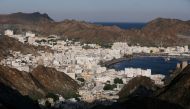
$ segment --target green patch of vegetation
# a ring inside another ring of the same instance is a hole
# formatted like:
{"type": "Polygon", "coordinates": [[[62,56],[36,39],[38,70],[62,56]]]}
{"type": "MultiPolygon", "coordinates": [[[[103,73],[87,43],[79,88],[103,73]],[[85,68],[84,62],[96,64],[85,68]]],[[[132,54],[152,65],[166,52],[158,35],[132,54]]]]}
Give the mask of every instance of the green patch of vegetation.
{"type": "Polygon", "coordinates": [[[118,78],[115,78],[114,81],[115,84],[123,84],[123,80],[118,78]]]}
{"type": "Polygon", "coordinates": [[[46,98],[53,98],[54,101],[60,100],[59,99],[58,95],[57,95],[53,93],[48,93],[46,96],[46,98]]]}
{"type": "Polygon", "coordinates": [[[113,44],[111,43],[103,43],[99,44],[102,48],[111,48],[113,44]]]}
{"type": "Polygon", "coordinates": [[[87,45],[86,45],[81,48],[85,49],[93,49],[93,48],[87,45]]]}
{"type": "Polygon", "coordinates": [[[45,43],[48,42],[44,39],[43,39],[40,41],[45,43]]]}
{"type": "Polygon", "coordinates": [[[39,40],[35,40],[36,43],[40,44],[42,42],[39,40]]]}
{"type": "Polygon", "coordinates": [[[110,85],[112,84],[106,84],[103,89],[106,90],[112,90],[117,87],[116,84],[110,85]]]}
{"type": "Polygon", "coordinates": [[[77,78],[77,80],[81,82],[85,82],[84,78],[77,78]]]}

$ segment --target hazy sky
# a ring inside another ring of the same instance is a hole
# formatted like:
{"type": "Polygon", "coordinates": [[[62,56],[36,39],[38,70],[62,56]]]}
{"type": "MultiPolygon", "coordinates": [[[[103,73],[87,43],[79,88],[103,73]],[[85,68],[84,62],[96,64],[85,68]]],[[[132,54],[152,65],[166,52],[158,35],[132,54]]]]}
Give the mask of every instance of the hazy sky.
{"type": "Polygon", "coordinates": [[[107,22],[111,21],[120,22],[145,22],[153,19],[158,17],[171,18],[175,18],[185,20],[190,20],[190,0],[0,0],[0,14],[12,13],[19,12],[34,12],[38,11],[42,13],[47,13],[51,17],[54,19],[59,21],[65,19],[71,19],[84,20],[94,22],[107,21],[107,22]]]}

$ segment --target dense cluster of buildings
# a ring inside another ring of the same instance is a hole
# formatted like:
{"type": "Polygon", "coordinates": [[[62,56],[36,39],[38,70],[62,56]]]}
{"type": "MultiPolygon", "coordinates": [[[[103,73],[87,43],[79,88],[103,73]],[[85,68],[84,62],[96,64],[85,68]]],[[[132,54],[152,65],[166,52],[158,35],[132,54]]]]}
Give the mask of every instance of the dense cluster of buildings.
{"type": "MultiPolygon", "coordinates": [[[[154,53],[161,54],[159,53],[170,55],[174,55],[178,56],[179,55],[183,55],[189,52],[189,49],[187,45],[182,47],[178,46],[170,47],[163,48],[165,47],[151,47],[135,46],[128,46],[127,43],[119,42],[117,42],[113,44],[112,49],[117,50],[121,50],[121,52],[127,54],[142,53],[154,53]]],[[[188,56],[190,56],[189,54],[188,56]]]]}
{"type": "Polygon", "coordinates": [[[145,76],[151,78],[155,83],[159,85],[163,85],[163,81],[164,75],[156,74],[152,74],[151,69],[129,68],[124,69],[126,70],[121,71],[117,71],[113,69],[108,69],[99,65],[100,61],[106,61],[123,57],[125,54],[142,53],[163,53],[174,54],[185,53],[189,52],[188,46],[180,47],[170,47],[166,48],[160,47],[150,47],[132,46],[128,46],[128,43],[118,42],[113,44],[112,48],[102,48],[98,45],[94,44],[83,44],[83,45],[78,42],[74,42],[67,40],[61,40],[58,36],[54,35],[47,37],[36,37],[34,33],[28,32],[24,35],[14,35],[13,30],[5,30],[5,36],[14,38],[23,43],[30,44],[36,46],[48,46],[55,52],[51,53],[42,51],[38,51],[39,56],[34,56],[31,54],[24,55],[20,53],[22,52],[10,51],[13,56],[8,57],[0,62],[0,64],[14,68],[15,68],[21,71],[30,72],[39,65],[43,65],[47,67],[51,67],[55,68],[59,71],[64,73],[68,75],[75,80],[80,84],[84,84],[84,86],[79,89],[79,93],[82,97],[80,99],[84,101],[91,102],[95,100],[117,100],[118,98],[117,94],[121,89],[124,85],[128,83],[128,81],[135,77],[140,76],[145,76]],[[116,85],[112,90],[104,90],[105,84],[116,85]],[[121,79],[124,83],[114,83],[115,78],[121,79]],[[90,46],[93,49],[83,49],[86,45],[90,46]],[[84,81],[80,81],[82,77],[84,81]]]}

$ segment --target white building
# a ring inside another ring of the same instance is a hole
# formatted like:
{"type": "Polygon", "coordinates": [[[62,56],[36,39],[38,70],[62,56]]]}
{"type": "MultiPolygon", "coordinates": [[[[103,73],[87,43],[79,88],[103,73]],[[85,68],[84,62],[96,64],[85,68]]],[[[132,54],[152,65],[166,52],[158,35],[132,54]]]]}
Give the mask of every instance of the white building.
{"type": "Polygon", "coordinates": [[[28,37],[28,43],[30,44],[34,44],[36,39],[35,36],[35,34],[31,32],[26,32],[26,37],[28,37]]]}
{"type": "Polygon", "coordinates": [[[13,31],[11,30],[5,30],[4,35],[10,36],[14,35],[13,31]]]}
{"type": "Polygon", "coordinates": [[[185,46],[184,47],[184,52],[189,52],[189,49],[187,45],[185,46]]]}
{"type": "Polygon", "coordinates": [[[31,32],[26,32],[26,36],[31,37],[35,37],[35,34],[31,32]]]}
{"type": "Polygon", "coordinates": [[[155,84],[160,85],[164,85],[164,81],[163,80],[165,77],[165,75],[158,74],[154,74],[153,76],[152,74],[150,78],[153,80],[154,80],[155,84]]]}
{"type": "Polygon", "coordinates": [[[115,42],[114,44],[113,42],[112,49],[120,49],[120,50],[124,49],[128,47],[128,44],[123,42],[115,42]]]}
{"type": "Polygon", "coordinates": [[[144,70],[139,68],[125,68],[125,75],[127,75],[127,77],[131,78],[139,76],[143,76],[150,77],[151,75],[151,69],[144,70]]]}

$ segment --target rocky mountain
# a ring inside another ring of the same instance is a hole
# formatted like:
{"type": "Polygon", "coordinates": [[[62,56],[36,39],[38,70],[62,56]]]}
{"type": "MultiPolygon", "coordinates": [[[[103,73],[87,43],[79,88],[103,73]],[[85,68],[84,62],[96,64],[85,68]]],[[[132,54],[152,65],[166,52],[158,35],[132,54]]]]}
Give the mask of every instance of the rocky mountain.
{"type": "Polygon", "coordinates": [[[15,13],[6,15],[0,15],[0,24],[36,24],[40,23],[40,24],[53,22],[53,20],[46,14],[40,14],[39,12],[35,12],[30,14],[31,13],[27,13],[17,12],[19,13],[15,13]]]}
{"type": "Polygon", "coordinates": [[[43,94],[45,97],[45,92],[39,87],[36,85],[29,73],[25,72],[17,71],[19,70],[3,66],[0,66],[0,81],[9,86],[12,87],[17,90],[23,95],[29,95],[30,97],[30,94],[33,98],[37,96],[41,96],[42,98],[43,94]]]}
{"type": "Polygon", "coordinates": [[[52,50],[48,47],[38,46],[38,47],[27,44],[24,44],[13,38],[8,37],[6,36],[0,35],[0,53],[1,51],[0,56],[0,60],[4,58],[9,55],[10,55],[10,50],[15,51],[19,51],[23,54],[32,54],[36,56],[37,55],[38,55],[37,51],[42,50],[48,52],[52,52],[52,50]]]}
{"type": "Polygon", "coordinates": [[[122,104],[121,108],[122,107],[126,105],[135,109],[135,108],[139,109],[144,107],[145,109],[150,108],[151,108],[152,105],[154,108],[160,108],[163,104],[169,106],[167,105],[172,104],[175,106],[170,109],[177,108],[182,108],[189,109],[190,107],[190,65],[187,66],[187,67],[178,73],[172,79],[167,85],[161,88],[159,88],[156,86],[154,84],[149,78],[143,77],[137,77],[129,81],[130,82],[126,85],[124,87],[118,94],[120,97],[120,99],[117,105],[121,106],[120,105],[122,104]],[[155,104],[154,100],[155,101],[158,102],[155,104]],[[156,105],[157,105],[161,105],[157,107],[156,105]],[[144,106],[149,106],[145,108],[144,106]],[[134,104],[139,104],[137,105],[134,104]]]}
{"type": "Polygon", "coordinates": [[[158,88],[150,78],[146,77],[142,77],[144,76],[140,77],[136,77],[129,81],[128,84],[126,84],[118,94],[120,98],[120,101],[123,101],[131,97],[138,96],[144,96],[148,97],[153,95],[153,92],[157,90],[158,88]]]}
{"type": "MultiPolygon", "coordinates": [[[[52,34],[58,34],[63,38],[67,38],[77,40],[86,43],[93,43],[104,44],[111,43],[117,41],[126,41],[130,44],[136,44],[138,43],[142,45],[153,46],[165,46],[180,45],[189,44],[190,40],[190,21],[184,21],[173,19],[167,19],[159,18],[149,22],[145,27],[141,29],[137,29],[125,30],[115,26],[103,26],[85,22],[72,20],[67,20],[60,22],[55,22],[46,14],[34,13],[30,14],[22,13],[14,13],[16,14],[4,15],[0,15],[0,32],[6,29],[13,29],[17,33],[21,33],[27,31],[32,31],[40,35],[46,36],[52,34]]],[[[46,96],[49,93],[57,93],[62,95],[66,98],[70,96],[76,96],[76,92],[79,87],[77,83],[68,76],[62,72],[60,72],[53,68],[48,68],[43,66],[39,66],[29,73],[19,71],[15,69],[3,66],[0,66],[0,108],[22,109],[19,103],[24,103],[26,99],[26,106],[31,105],[33,106],[33,103],[27,98],[23,98],[23,96],[27,95],[32,98],[35,99],[46,96]],[[22,100],[17,103],[17,98],[22,100]],[[16,97],[12,99],[10,96],[16,97]],[[19,105],[13,104],[15,103],[19,104],[19,105]]],[[[138,108],[145,109],[149,109],[156,108],[154,109],[170,108],[175,109],[190,108],[190,65],[187,66],[187,67],[171,80],[171,81],[168,85],[161,89],[157,90],[158,89],[150,79],[145,77],[138,77],[133,79],[119,92],[120,100],[118,103],[115,103],[111,106],[97,106],[93,108],[97,109],[106,109],[104,108],[113,109],[125,109],[126,107],[130,109],[134,109],[138,108]]],[[[37,55],[37,50],[42,50],[50,52],[52,51],[48,48],[31,46],[27,44],[23,44],[12,38],[0,35],[0,60],[4,58],[8,55],[10,50],[16,51],[20,51],[24,54],[29,54],[37,55]]]]}
{"type": "Polygon", "coordinates": [[[151,32],[149,33],[154,34],[154,32],[162,32],[159,34],[166,34],[170,35],[170,34],[174,35],[179,34],[186,35],[190,35],[190,29],[189,31],[190,23],[189,21],[183,21],[175,19],[169,19],[157,18],[157,19],[150,21],[143,29],[143,31],[147,32],[151,32]],[[151,28],[154,28],[154,30],[149,29],[151,28]]]}
{"type": "Polygon", "coordinates": [[[47,14],[33,13],[29,14],[21,13],[16,13],[16,15],[14,14],[0,16],[0,30],[8,29],[13,29],[17,33],[21,33],[25,31],[32,31],[36,33],[41,35],[45,35],[56,34],[62,36],[63,38],[67,38],[82,41],[80,42],[91,43],[96,43],[100,44],[111,43],[117,41],[126,41],[130,44],[139,44],[149,46],[165,46],[180,45],[189,44],[190,40],[189,35],[190,37],[190,25],[189,21],[184,21],[173,19],[167,19],[159,18],[149,22],[147,24],[144,28],[140,29],[125,30],[115,26],[106,26],[96,25],[94,24],[81,21],[70,20],[66,20],[61,22],[56,22],[51,19],[47,14]]]}
{"type": "Polygon", "coordinates": [[[190,65],[188,65],[185,69],[174,78],[168,85],[157,93],[157,97],[163,100],[166,100],[170,102],[177,103],[187,108],[188,109],[190,108],[190,101],[189,103],[190,99],[190,65]]]}
{"type": "Polygon", "coordinates": [[[59,72],[52,68],[48,68],[41,66],[39,66],[33,70],[34,71],[30,73],[18,71],[17,69],[7,67],[3,66],[0,66],[0,82],[1,82],[17,90],[23,95],[28,95],[32,98],[35,99],[40,98],[45,96],[49,93],[60,94],[66,97],[75,95],[77,90],[79,86],[77,83],[68,76],[62,72],[59,72]]]}
{"type": "Polygon", "coordinates": [[[187,41],[184,40],[190,40],[190,23],[187,21],[183,21],[175,19],[168,19],[158,18],[154,20],[149,22],[142,30],[143,34],[145,34],[145,36],[152,36],[152,39],[157,40],[156,44],[161,46],[162,45],[166,45],[172,43],[176,44],[178,43],[180,44],[187,41]]]}
{"type": "Polygon", "coordinates": [[[35,82],[37,86],[41,87],[45,92],[53,93],[57,94],[56,93],[63,95],[66,99],[66,97],[75,95],[77,91],[77,90],[79,87],[78,83],[67,75],[65,73],[57,71],[55,68],[49,68],[42,66],[38,66],[38,67],[34,69],[31,73],[31,75],[33,79],[34,83],[35,82]]]}
{"type": "Polygon", "coordinates": [[[36,102],[32,100],[28,97],[27,96],[23,96],[16,90],[15,90],[8,86],[0,82],[0,108],[3,109],[40,109],[40,108],[37,103],[38,102],[36,102]]]}
{"type": "Polygon", "coordinates": [[[85,22],[81,22],[73,20],[66,20],[62,22],[59,22],[55,27],[55,29],[59,30],[55,33],[64,33],[65,36],[70,39],[74,39],[78,40],[82,42],[89,43],[97,43],[101,44],[106,42],[107,43],[113,42],[114,40],[118,40],[118,39],[122,34],[122,32],[123,30],[117,27],[113,26],[101,26],[85,22]]]}

